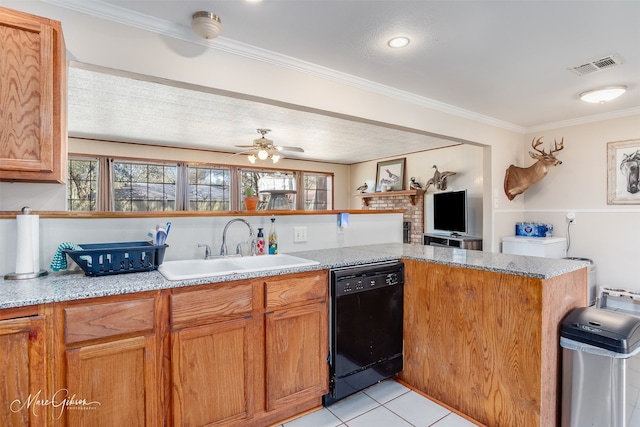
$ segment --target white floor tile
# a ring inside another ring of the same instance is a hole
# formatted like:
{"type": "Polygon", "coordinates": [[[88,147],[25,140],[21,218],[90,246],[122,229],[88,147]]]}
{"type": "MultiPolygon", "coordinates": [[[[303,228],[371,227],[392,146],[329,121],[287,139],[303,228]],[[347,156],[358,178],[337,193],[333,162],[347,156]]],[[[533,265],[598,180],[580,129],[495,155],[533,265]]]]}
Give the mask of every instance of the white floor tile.
{"type": "Polygon", "coordinates": [[[432,427],[476,427],[476,424],[470,422],[454,413],[451,413],[445,417],[441,420],[432,425],[432,427]]]}
{"type": "Polygon", "coordinates": [[[341,420],[345,422],[358,416],[379,406],[378,402],[377,402],[367,395],[361,392],[338,402],[328,407],[329,410],[341,420]]]}
{"type": "Polygon", "coordinates": [[[420,427],[426,427],[431,425],[444,417],[451,412],[430,400],[413,391],[411,391],[386,403],[384,406],[408,421],[415,426],[420,427]]]}
{"type": "Polygon", "coordinates": [[[345,424],[349,427],[412,427],[409,423],[384,407],[380,406],[351,420],[345,424]]]}
{"type": "Polygon", "coordinates": [[[342,425],[342,421],[327,409],[323,408],[292,421],[284,424],[284,427],[336,427],[342,425]]]}
{"type": "Polygon", "coordinates": [[[378,402],[383,404],[397,397],[410,391],[410,389],[397,382],[393,380],[387,380],[380,383],[370,387],[363,391],[366,393],[366,394],[378,402]]]}

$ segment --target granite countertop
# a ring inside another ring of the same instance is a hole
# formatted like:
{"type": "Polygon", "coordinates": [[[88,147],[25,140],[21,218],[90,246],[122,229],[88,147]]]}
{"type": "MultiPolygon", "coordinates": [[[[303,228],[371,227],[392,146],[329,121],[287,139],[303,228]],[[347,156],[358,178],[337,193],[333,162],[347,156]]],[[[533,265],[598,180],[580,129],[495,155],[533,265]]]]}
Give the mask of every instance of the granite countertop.
{"type": "Polygon", "coordinates": [[[157,271],[96,277],[87,277],[81,271],[53,273],[37,279],[19,280],[4,280],[0,282],[0,309],[121,294],[191,286],[200,284],[215,283],[300,272],[335,268],[395,260],[403,258],[542,279],[547,279],[589,266],[587,262],[570,260],[532,257],[440,247],[405,244],[397,243],[336,248],[290,253],[296,256],[319,262],[318,265],[289,269],[284,269],[178,281],[168,281],[157,271]]]}

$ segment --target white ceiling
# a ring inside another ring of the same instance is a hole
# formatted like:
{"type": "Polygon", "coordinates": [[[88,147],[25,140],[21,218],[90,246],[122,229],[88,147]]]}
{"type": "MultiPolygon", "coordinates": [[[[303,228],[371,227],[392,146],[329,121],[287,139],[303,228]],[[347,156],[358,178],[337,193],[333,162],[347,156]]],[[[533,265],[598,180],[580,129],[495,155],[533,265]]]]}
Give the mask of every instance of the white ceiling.
{"type": "MultiPolygon", "coordinates": [[[[361,0],[265,0],[255,3],[238,0],[209,1],[189,0],[105,0],[101,1],[43,0],[63,7],[173,35],[187,33],[193,11],[206,10],[219,14],[223,23],[222,37],[206,43],[213,49],[254,48],[257,55],[277,55],[323,73],[335,71],[399,93],[408,93],[449,111],[459,111],[498,121],[523,131],[532,131],[554,123],[585,120],[637,111],[640,107],[640,0],[558,1],[503,0],[499,1],[361,0]],[[579,92],[603,86],[621,84],[629,86],[628,92],[613,102],[602,105],[585,103],[578,99],[579,92]],[[623,64],[582,76],[573,73],[568,69],[614,54],[623,64]],[[409,36],[412,42],[405,49],[391,50],[386,45],[387,39],[398,34],[409,36]]],[[[437,140],[427,135],[413,135],[408,138],[405,132],[316,114],[285,109],[281,106],[262,105],[208,93],[207,102],[229,104],[231,108],[258,110],[266,118],[260,127],[278,128],[278,132],[270,135],[276,144],[302,146],[307,153],[291,157],[350,163],[422,150],[437,140]],[[395,143],[379,144],[386,150],[371,153],[371,141],[378,137],[395,143]],[[314,144],[315,138],[321,138],[324,144],[314,144]]],[[[143,136],[153,136],[154,128],[162,139],[175,139],[194,146],[206,144],[214,149],[234,150],[229,145],[250,143],[258,134],[238,135],[238,129],[252,129],[256,126],[230,121],[227,127],[217,122],[215,132],[222,142],[206,141],[203,135],[212,135],[205,122],[191,104],[180,106],[168,103],[166,113],[155,122],[150,117],[143,136]],[[186,108],[190,114],[175,113],[174,108],[186,108]],[[153,124],[171,124],[159,128],[153,124]]],[[[138,137],[125,120],[100,129],[95,127],[122,106],[110,111],[89,106],[90,99],[78,83],[78,94],[70,90],[69,130],[71,135],[130,140],[138,137]],[[87,118],[93,107],[100,120],[87,118]]],[[[138,104],[135,115],[122,110],[120,115],[139,124],[144,108],[138,104]]],[[[109,100],[100,98],[101,105],[108,105],[109,100]]],[[[213,111],[221,111],[217,103],[213,111]]]]}

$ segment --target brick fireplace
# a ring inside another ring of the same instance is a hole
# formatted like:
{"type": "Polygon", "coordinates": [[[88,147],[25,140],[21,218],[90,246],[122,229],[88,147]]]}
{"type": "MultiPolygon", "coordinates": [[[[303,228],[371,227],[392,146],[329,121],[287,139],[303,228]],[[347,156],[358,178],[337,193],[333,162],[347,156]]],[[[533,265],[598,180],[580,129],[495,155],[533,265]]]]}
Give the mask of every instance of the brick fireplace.
{"type": "Polygon", "coordinates": [[[409,237],[410,243],[415,244],[422,244],[422,236],[424,232],[424,191],[404,191],[395,193],[397,192],[381,193],[372,193],[363,198],[362,210],[404,210],[403,218],[403,222],[408,223],[410,228],[409,237]]]}

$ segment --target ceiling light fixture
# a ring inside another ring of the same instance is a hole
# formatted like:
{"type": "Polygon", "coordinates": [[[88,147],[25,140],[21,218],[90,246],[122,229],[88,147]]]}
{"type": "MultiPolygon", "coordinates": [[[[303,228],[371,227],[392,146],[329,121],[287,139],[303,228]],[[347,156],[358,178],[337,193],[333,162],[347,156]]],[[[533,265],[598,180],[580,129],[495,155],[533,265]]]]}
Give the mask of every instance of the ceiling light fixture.
{"type": "Polygon", "coordinates": [[[211,12],[199,11],[192,15],[191,27],[197,35],[205,39],[214,39],[222,32],[222,25],[220,17],[211,12]]]}
{"type": "Polygon", "coordinates": [[[603,104],[616,98],[626,92],[627,86],[625,85],[619,85],[615,86],[609,86],[593,90],[591,90],[581,93],[579,96],[581,100],[592,103],[598,103],[603,104]]]}
{"type": "Polygon", "coordinates": [[[389,47],[394,48],[401,48],[407,46],[411,40],[407,37],[403,36],[399,36],[391,39],[387,43],[389,47]]]}

